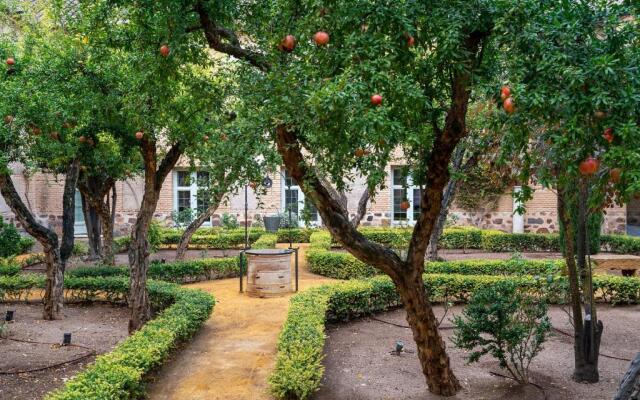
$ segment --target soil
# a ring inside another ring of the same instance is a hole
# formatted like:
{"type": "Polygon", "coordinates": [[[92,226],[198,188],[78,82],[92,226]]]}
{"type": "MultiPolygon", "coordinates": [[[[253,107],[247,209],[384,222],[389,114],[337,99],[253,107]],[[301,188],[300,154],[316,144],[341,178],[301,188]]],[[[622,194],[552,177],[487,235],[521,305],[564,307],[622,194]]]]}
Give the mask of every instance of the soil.
{"type": "MultiPolygon", "coordinates": [[[[10,303],[5,303],[0,306],[0,311],[3,318],[7,310],[14,310],[14,321],[5,325],[8,329],[8,339],[4,339],[0,339],[0,372],[15,372],[39,368],[71,360],[93,352],[101,354],[111,350],[128,335],[128,313],[127,308],[95,303],[91,305],[80,305],[66,304],[64,311],[65,318],[53,321],[42,320],[42,304],[10,303]],[[72,333],[72,344],[84,347],[60,346],[64,333],[72,333]],[[9,339],[14,339],[40,343],[42,344],[20,342],[9,339]]],[[[79,361],[40,371],[15,374],[0,374],[0,400],[29,400],[42,398],[46,393],[59,387],[94,360],[96,356],[92,355],[79,361]]]]}
{"type": "MultiPolygon", "coordinates": [[[[380,320],[406,326],[405,312],[400,309],[353,322],[328,326],[324,360],[325,370],[321,388],[313,398],[317,400],[336,400],[340,399],[361,400],[386,399],[420,400],[443,399],[428,392],[417,357],[410,329],[391,325],[380,320]],[[397,340],[403,341],[407,352],[396,355],[391,353],[397,340]]],[[[460,305],[450,309],[442,325],[441,333],[445,337],[452,366],[463,387],[457,395],[448,399],[499,400],[541,400],[545,399],[552,400],[596,400],[612,398],[630,362],[602,356],[599,361],[600,382],[596,384],[583,384],[572,382],[571,377],[573,366],[573,338],[554,330],[542,350],[530,367],[532,382],[540,386],[544,391],[533,385],[521,385],[512,380],[493,375],[489,372],[496,372],[507,375],[490,356],[484,356],[478,363],[466,365],[464,352],[455,348],[450,340],[453,333],[450,317],[463,311],[460,305]]],[[[632,359],[640,348],[640,337],[637,333],[640,325],[640,306],[613,307],[606,305],[600,305],[597,312],[605,327],[600,353],[609,356],[632,359]]],[[[553,306],[549,313],[554,327],[565,332],[573,331],[567,316],[561,308],[553,306]]],[[[435,306],[436,315],[441,317],[444,311],[442,306],[435,306]]]]}

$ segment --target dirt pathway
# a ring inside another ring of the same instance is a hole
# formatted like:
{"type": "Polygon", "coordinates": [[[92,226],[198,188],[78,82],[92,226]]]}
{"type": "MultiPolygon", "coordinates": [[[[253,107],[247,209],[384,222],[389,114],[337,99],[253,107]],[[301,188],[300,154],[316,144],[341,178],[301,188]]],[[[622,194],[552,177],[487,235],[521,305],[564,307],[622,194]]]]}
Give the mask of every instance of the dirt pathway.
{"type": "MultiPolygon", "coordinates": [[[[177,352],[174,359],[168,361],[156,376],[148,391],[149,398],[153,400],[175,399],[186,400],[206,399],[210,400],[219,399],[250,400],[269,399],[267,380],[275,361],[277,339],[287,314],[289,297],[265,299],[253,298],[239,293],[239,279],[227,279],[197,283],[188,286],[202,289],[215,295],[217,302],[211,318],[191,342],[177,352]]],[[[305,265],[304,249],[307,245],[302,244],[300,254],[300,290],[333,281],[307,272],[305,265]]]]}

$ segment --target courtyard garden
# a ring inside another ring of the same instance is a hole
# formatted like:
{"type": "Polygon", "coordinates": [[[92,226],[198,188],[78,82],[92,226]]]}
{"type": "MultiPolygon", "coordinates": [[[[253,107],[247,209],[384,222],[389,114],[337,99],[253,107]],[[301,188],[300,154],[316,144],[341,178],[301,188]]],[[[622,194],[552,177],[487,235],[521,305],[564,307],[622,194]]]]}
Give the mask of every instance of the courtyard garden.
{"type": "Polygon", "coordinates": [[[640,119],[640,6],[634,1],[490,0],[422,2],[404,1],[63,0],[5,1],[0,7],[0,176],[0,399],[95,400],[136,399],[588,399],[640,400],[640,119]]]}

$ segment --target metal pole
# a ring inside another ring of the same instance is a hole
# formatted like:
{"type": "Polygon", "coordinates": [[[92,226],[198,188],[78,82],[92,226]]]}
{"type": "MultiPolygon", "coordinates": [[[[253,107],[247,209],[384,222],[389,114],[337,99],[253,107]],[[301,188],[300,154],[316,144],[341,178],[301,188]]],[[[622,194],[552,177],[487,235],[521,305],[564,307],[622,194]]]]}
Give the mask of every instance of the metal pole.
{"type": "Polygon", "coordinates": [[[299,248],[296,248],[295,251],[295,291],[298,292],[299,286],[299,270],[298,265],[299,267],[298,258],[298,252],[299,248]]]}
{"type": "Polygon", "coordinates": [[[244,254],[244,250],[240,252],[238,260],[239,264],[239,265],[240,293],[243,293],[243,264],[244,264],[243,260],[244,254]]]}
{"type": "Polygon", "coordinates": [[[249,245],[248,240],[248,191],[246,183],[245,185],[245,205],[244,214],[245,224],[244,222],[245,228],[245,250],[248,249],[249,245]]]}
{"type": "MultiPolygon", "coordinates": [[[[292,246],[292,239],[291,235],[292,225],[291,227],[292,221],[292,208],[293,207],[289,206],[289,216],[288,223],[287,225],[289,230],[288,234],[289,238],[289,247],[291,250],[292,246]]],[[[288,189],[290,197],[291,195],[291,179],[290,179],[288,185],[288,189]]]]}

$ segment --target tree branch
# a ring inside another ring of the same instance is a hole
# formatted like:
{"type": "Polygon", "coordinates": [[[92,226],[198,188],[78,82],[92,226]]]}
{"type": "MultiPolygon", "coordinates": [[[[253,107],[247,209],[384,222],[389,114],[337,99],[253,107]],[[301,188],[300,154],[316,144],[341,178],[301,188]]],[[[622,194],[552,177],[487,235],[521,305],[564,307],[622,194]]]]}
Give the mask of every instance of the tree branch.
{"type": "Polygon", "coordinates": [[[215,50],[232,56],[247,62],[263,71],[267,71],[271,68],[264,58],[262,54],[252,51],[242,47],[235,33],[231,30],[217,26],[201,2],[197,2],[194,8],[199,17],[202,29],[204,30],[205,37],[208,43],[209,47],[215,50]],[[222,38],[228,39],[228,42],[222,42],[222,38]]]}
{"type": "Polygon", "coordinates": [[[360,197],[355,215],[352,219],[351,222],[354,227],[358,227],[362,219],[366,215],[367,205],[371,194],[369,188],[367,187],[360,197]]]}
{"type": "Polygon", "coordinates": [[[173,169],[177,163],[183,152],[182,145],[181,141],[173,144],[163,159],[160,165],[155,173],[155,182],[154,187],[157,192],[159,192],[166,177],[173,169]]]}
{"type": "Polygon", "coordinates": [[[448,168],[453,153],[459,141],[467,134],[466,123],[466,114],[471,91],[472,75],[474,67],[478,65],[477,57],[483,42],[490,32],[473,31],[465,40],[464,47],[469,55],[467,62],[467,68],[463,70],[456,70],[452,75],[452,85],[451,104],[446,116],[444,129],[441,134],[436,136],[434,144],[427,163],[427,174],[424,193],[421,200],[421,212],[416,223],[409,246],[407,261],[409,265],[418,266],[412,273],[419,275],[423,272],[424,259],[429,240],[442,205],[443,190],[449,180],[449,172],[448,168]]]}
{"type": "Polygon", "coordinates": [[[401,273],[404,267],[402,260],[392,251],[378,244],[369,241],[350,223],[345,209],[332,197],[327,189],[322,184],[319,178],[304,160],[296,132],[283,125],[279,125],[276,129],[277,139],[277,148],[289,173],[298,183],[306,196],[312,199],[322,218],[323,222],[335,238],[339,240],[348,251],[356,256],[362,261],[379,269],[387,274],[396,282],[401,281],[401,273]]]}
{"type": "Polygon", "coordinates": [[[75,228],[75,193],[79,170],[79,163],[76,158],[70,165],[66,173],[65,182],[63,193],[63,215],[62,242],[60,248],[60,256],[63,266],[72,254],[74,244],[75,228]]]}
{"type": "Polygon", "coordinates": [[[0,191],[5,201],[27,232],[41,243],[47,252],[58,247],[58,237],[53,231],[38,223],[24,203],[17,192],[9,172],[2,172],[0,175],[0,191]]]}

